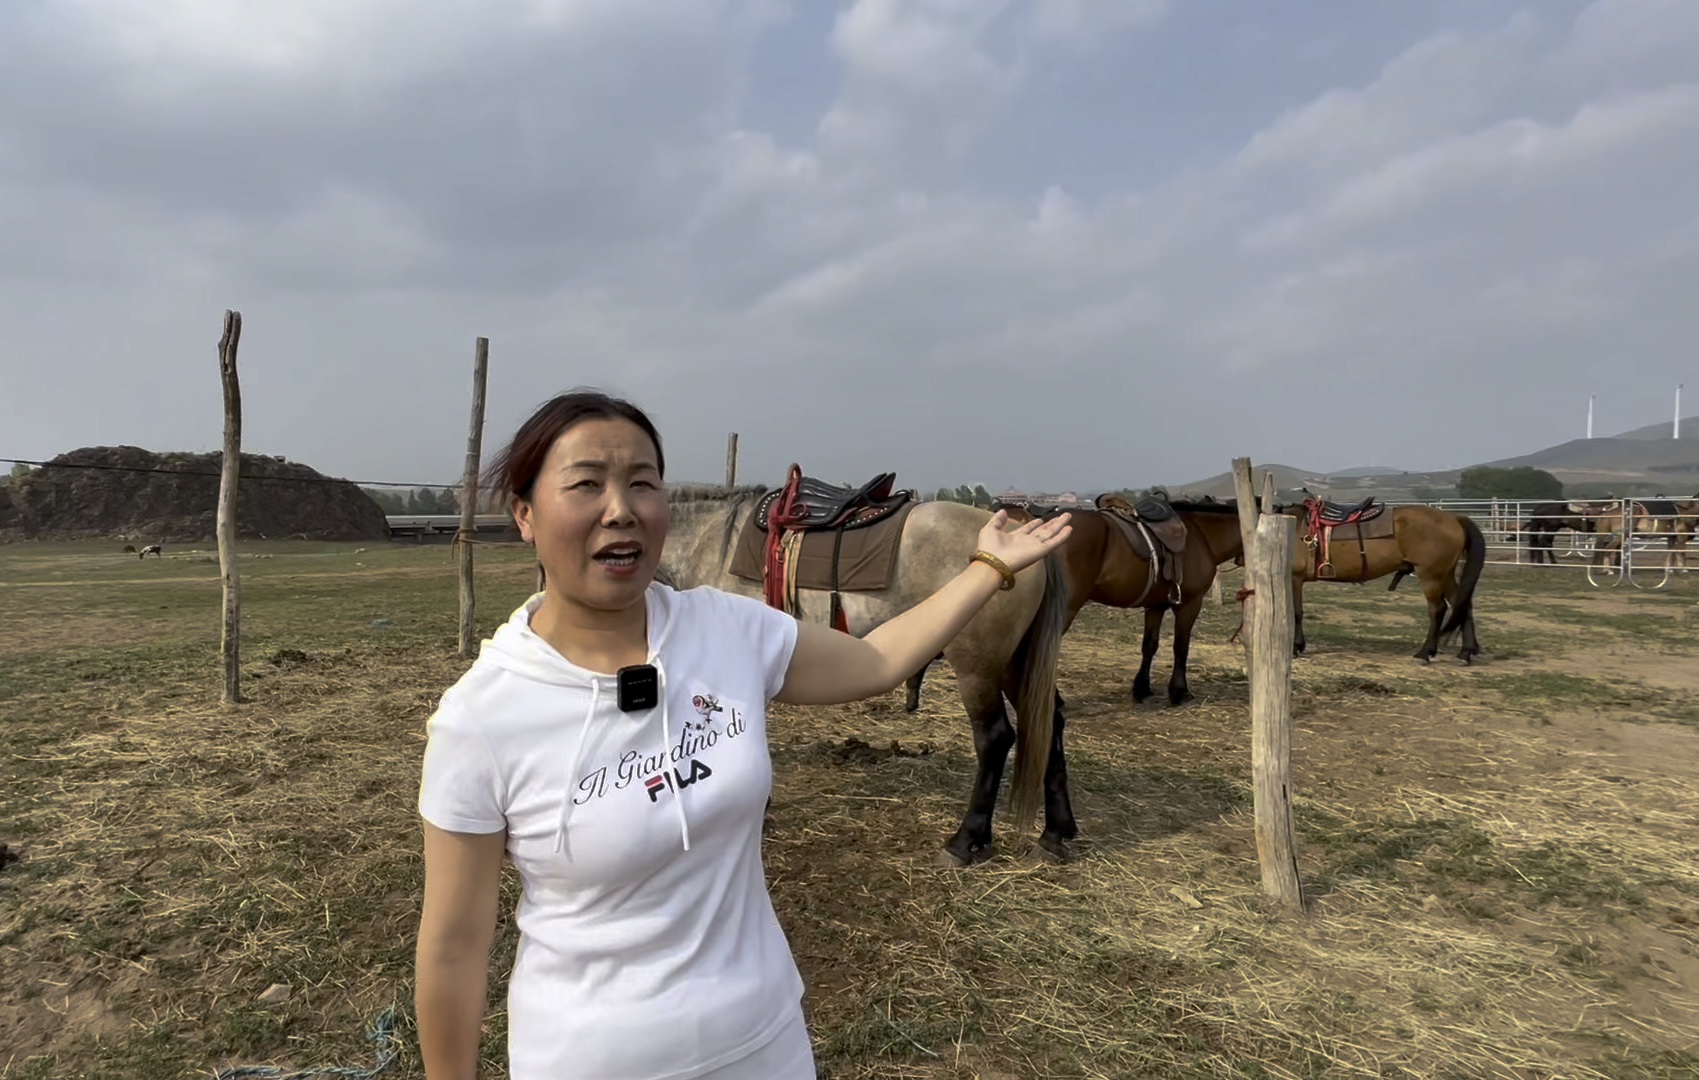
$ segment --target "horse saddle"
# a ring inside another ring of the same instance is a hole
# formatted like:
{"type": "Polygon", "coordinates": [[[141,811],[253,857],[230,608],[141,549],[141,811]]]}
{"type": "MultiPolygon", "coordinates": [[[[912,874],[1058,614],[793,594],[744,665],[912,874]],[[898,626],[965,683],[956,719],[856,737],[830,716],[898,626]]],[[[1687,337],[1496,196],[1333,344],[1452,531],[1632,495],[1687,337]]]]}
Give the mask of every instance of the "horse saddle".
{"type": "Polygon", "coordinates": [[[895,472],[883,472],[859,485],[836,485],[806,475],[793,463],[783,486],[762,496],[749,518],[729,569],[732,575],[763,583],[763,597],[770,606],[799,616],[799,593],[807,589],[830,592],[830,625],[844,633],[849,631],[842,598],[843,592],[884,590],[893,579],[906,517],[917,505],[913,489],[895,490],[895,472]]]}
{"type": "Polygon", "coordinates": [[[1316,575],[1319,580],[1336,579],[1338,572],[1331,560],[1332,543],[1336,540],[1335,530],[1342,528],[1352,530],[1337,539],[1354,540],[1362,566],[1368,566],[1366,541],[1387,539],[1397,535],[1394,518],[1383,517],[1385,506],[1370,496],[1354,504],[1335,503],[1309,494],[1302,502],[1308,520],[1305,541],[1319,547],[1316,575]]]}
{"type": "Polygon", "coordinates": [[[1117,524],[1136,555],[1150,563],[1151,571],[1145,591],[1134,604],[1141,604],[1159,579],[1165,583],[1172,602],[1177,603],[1183,598],[1183,566],[1181,559],[1188,535],[1185,523],[1164,497],[1153,495],[1141,497],[1134,502],[1113,494],[1104,494],[1095,499],[1096,508],[1117,524]]]}
{"type": "Polygon", "coordinates": [[[1178,555],[1184,548],[1187,537],[1186,525],[1166,499],[1159,496],[1143,496],[1133,503],[1116,494],[1106,494],[1098,497],[1095,504],[1098,509],[1126,521],[1141,523],[1169,552],[1178,555]]]}
{"type": "Polygon", "coordinates": [[[1304,500],[1316,519],[1321,525],[1336,526],[1371,521],[1380,516],[1384,509],[1384,505],[1376,502],[1375,496],[1369,496],[1354,504],[1343,504],[1312,497],[1304,500]]]}
{"type": "Polygon", "coordinates": [[[757,528],[764,532],[771,531],[772,508],[789,492],[789,512],[781,515],[781,531],[804,532],[865,527],[889,516],[912,499],[915,493],[910,490],[894,490],[895,472],[882,472],[861,485],[837,485],[803,474],[793,464],[788,484],[765,495],[757,505],[755,519],[757,528]]]}

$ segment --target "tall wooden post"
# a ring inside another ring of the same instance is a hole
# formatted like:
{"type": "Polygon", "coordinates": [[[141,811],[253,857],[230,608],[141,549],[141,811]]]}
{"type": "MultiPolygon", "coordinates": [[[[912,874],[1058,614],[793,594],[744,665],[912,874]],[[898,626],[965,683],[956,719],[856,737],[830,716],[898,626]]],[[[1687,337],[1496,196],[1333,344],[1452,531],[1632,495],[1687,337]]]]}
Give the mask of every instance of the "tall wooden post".
{"type": "Polygon", "coordinates": [[[460,610],[458,656],[470,656],[475,648],[476,638],[473,539],[478,498],[478,476],[481,454],[481,439],[485,409],[488,357],[488,338],[478,337],[475,344],[474,384],[468,441],[463,475],[461,518],[456,540],[458,559],[459,597],[460,610]]]}
{"type": "Polygon", "coordinates": [[[241,436],[241,403],[237,364],[241,319],[239,312],[228,310],[224,314],[223,333],[218,345],[219,366],[222,388],[224,425],[220,485],[215,518],[223,600],[223,621],[221,637],[221,655],[223,662],[222,704],[238,704],[244,700],[240,688],[240,577],[237,563],[236,534],[241,436]]]}
{"type": "Polygon", "coordinates": [[[1247,565],[1248,587],[1254,591],[1254,608],[1246,615],[1253,655],[1249,678],[1252,729],[1252,762],[1256,842],[1264,891],[1284,905],[1302,911],[1305,903],[1296,860],[1296,846],[1291,809],[1290,760],[1291,735],[1290,686],[1294,633],[1291,565],[1297,538],[1297,521],[1290,516],[1271,512],[1259,517],[1253,554],[1247,565]]]}
{"type": "Polygon", "coordinates": [[[1252,763],[1256,841],[1264,891],[1285,905],[1303,911],[1304,899],[1296,863],[1296,847],[1291,818],[1290,750],[1290,669],[1294,634],[1291,566],[1296,539],[1296,520],[1274,512],[1273,475],[1265,473],[1263,514],[1254,498],[1250,458],[1237,458],[1232,462],[1245,558],[1247,595],[1243,620],[1252,725],[1252,763]]]}
{"type": "Polygon", "coordinates": [[[734,432],[728,436],[728,443],[726,465],[726,487],[730,489],[735,487],[736,481],[738,458],[738,434],[734,432]]]}

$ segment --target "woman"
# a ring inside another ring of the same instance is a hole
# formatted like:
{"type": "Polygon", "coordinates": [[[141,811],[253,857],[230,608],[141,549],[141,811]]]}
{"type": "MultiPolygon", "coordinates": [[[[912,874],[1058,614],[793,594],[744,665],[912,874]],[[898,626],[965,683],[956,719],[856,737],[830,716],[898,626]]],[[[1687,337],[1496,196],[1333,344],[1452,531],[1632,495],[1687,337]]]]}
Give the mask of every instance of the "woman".
{"type": "Polygon", "coordinates": [[[511,857],[524,885],[516,919],[522,936],[508,991],[509,1066],[513,1080],[705,1080],[812,1080],[816,1073],[801,1005],[803,985],[765,889],[760,830],[771,786],[764,704],[839,704],[890,691],[934,657],[995,592],[1067,539],[1067,516],[1010,530],[1000,513],[986,525],[963,572],[928,599],[860,639],[793,618],[752,599],[704,588],[679,592],[653,580],[669,528],[661,437],[640,409],[597,392],[557,396],[528,419],[492,468],[545,572],[546,585],[485,643],[477,661],[445,695],[429,724],[419,804],[424,823],[425,893],[417,952],[416,1012],[427,1080],[469,1080],[475,1075],[502,858],[511,857]]]}

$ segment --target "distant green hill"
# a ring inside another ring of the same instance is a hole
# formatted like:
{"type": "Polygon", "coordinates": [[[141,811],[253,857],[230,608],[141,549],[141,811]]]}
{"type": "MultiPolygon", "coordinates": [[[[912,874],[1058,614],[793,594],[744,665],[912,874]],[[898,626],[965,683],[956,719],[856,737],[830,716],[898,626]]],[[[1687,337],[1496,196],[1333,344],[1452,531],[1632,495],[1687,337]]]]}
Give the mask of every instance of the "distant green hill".
{"type": "MultiPolygon", "coordinates": [[[[1603,495],[1699,494],[1699,416],[1681,421],[1681,439],[1672,438],[1671,421],[1648,425],[1610,437],[1574,439],[1519,456],[1478,463],[1484,466],[1508,468],[1525,466],[1545,470],[1564,483],[1567,493],[1574,497],[1595,497],[1603,495]]],[[[1460,469],[1402,471],[1377,465],[1325,472],[1276,463],[1265,466],[1257,462],[1255,483],[1260,487],[1263,471],[1272,469],[1282,497],[1301,488],[1339,500],[1373,494],[1392,499],[1429,499],[1454,496],[1460,469]]],[[[1233,496],[1234,488],[1232,474],[1224,472],[1200,480],[1168,486],[1174,494],[1233,496]]]]}

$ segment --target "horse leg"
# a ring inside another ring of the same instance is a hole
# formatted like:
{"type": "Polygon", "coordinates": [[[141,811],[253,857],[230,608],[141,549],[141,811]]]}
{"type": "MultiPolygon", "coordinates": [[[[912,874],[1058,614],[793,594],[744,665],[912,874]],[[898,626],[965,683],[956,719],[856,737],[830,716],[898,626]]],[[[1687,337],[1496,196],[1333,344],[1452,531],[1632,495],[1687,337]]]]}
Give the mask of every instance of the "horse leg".
{"type": "Polygon", "coordinates": [[[1055,698],[1055,710],[1052,740],[1045,776],[1045,827],[1039,839],[1040,846],[1060,860],[1067,860],[1070,856],[1069,843],[1078,836],[1078,827],[1071,805],[1066,769],[1063,731],[1065,722],[1064,703],[1059,690],[1055,698]]]}
{"type": "Polygon", "coordinates": [[[944,847],[948,856],[957,866],[966,866],[990,857],[993,813],[1007,758],[1016,740],[1016,732],[1009,718],[999,686],[981,675],[959,676],[958,683],[961,697],[972,724],[977,768],[966,812],[957,831],[944,847]]]}
{"type": "Polygon", "coordinates": [[[1198,593],[1185,601],[1175,611],[1175,632],[1173,648],[1173,665],[1168,691],[1170,706],[1178,706],[1193,699],[1187,677],[1190,639],[1194,625],[1201,611],[1203,593],[1198,593]]]}
{"type": "Polygon", "coordinates": [[[1159,648],[1161,626],[1165,610],[1163,605],[1145,608],[1145,626],[1141,646],[1141,663],[1132,685],[1132,694],[1135,706],[1154,695],[1150,675],[1153,659],[1159,648]]]}
{"type": "Polygon", "coordinates": [[[1306,647],[1306,643],[1303,626],[1304,621],[1302,596],[1303,582],[1302,577],[1294,576],[1293,585],[1294,633],[1293,647],[1295,656],[1302,655],[1306,647]]]}
{"type": "Polygon", "coordinates": [[[1421,647],[1412,655],[1416,658],[1428,663],[1437,654],[1439,631],[1446,609],[1446,594],[1453,583],[1449,575],[1443,575],[1432,579],[1422,579],[1423,591],[1427,602],[1429,617],[1429,627],[1426,639],[1421,647]]]}
{"type": "Polygon", "coordinates": [[[927,671],[933,663],[946,658],[944,653],[940,653],[910,677],[907,683],[907,695],[905,705],[905,710],[912,713],[918,710],[920,703],[920,696],[922,684],[927,671]]]}
{"type": "Polygon", "coordinates": [[[1472,663],[1473,657],[1480,655],[1481,651],[1477,637],[1473,612],[1472,610],[1461,628],[1462,638],[1462,647],[1458,656],[1467,664],[1472,663]]]}

